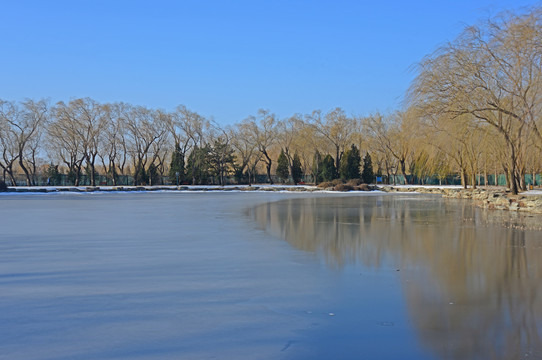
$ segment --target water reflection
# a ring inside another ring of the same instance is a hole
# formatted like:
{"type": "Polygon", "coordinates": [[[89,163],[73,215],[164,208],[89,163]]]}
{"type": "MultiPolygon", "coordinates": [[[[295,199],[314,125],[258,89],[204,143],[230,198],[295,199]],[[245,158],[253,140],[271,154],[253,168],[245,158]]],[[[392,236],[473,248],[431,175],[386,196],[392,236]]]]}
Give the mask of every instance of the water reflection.
{"type": "Polygon", "coordinates": [[[411,197],[385,195],[377,197],[334,197],[287,200],[263,205],[253,209],[253,216],[259,224],[269,232],[286,240],[297,248],[311,252],[322,258],[329,267],[338,268],[354,265],[374,268],[385,267],[397,268],[400,272],[407,308],[421,343],[441,359],[493,359],[542,358],[542,343],[540,335],[542,324],[542,290],[539,286],[542,279],[542,230],[518,230],[526,225],[517,221],[538,221],[537,218],[523,219],[517,217],[504,219],[502,213],[475,209],[463,202],[445,201],[438,198],[421,196],[411,197]]]}

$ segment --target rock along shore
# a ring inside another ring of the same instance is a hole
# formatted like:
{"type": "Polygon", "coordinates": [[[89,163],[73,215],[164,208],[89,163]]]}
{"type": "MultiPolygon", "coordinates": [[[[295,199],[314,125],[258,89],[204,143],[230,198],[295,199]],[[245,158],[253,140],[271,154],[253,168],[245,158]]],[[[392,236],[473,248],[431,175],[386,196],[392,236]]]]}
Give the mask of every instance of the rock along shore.
{"type": "Polygon", "coordinates": [[[381,190],[392,193],[395,192],[412,192],[438,194],[445,198],[464,199],[471,199],[475,205],[482,208],[493,210],[503,210],[525,212],[537,214],[542,214],[542,195],[521,195],[523,194],[514,195],[507,191],[502,189],[470,189],[448,188],[401,187],[399,188],[391,186],[389,187],[382,187],[381,190]]]}

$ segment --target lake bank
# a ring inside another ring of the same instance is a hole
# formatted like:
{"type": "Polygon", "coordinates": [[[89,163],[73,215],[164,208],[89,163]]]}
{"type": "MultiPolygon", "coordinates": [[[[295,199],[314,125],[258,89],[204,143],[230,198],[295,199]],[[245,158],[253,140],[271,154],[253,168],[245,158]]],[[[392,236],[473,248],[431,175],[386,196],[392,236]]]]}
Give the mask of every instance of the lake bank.
{"type": "Polygon", "coordinates": [[[526,212],[536,214],[542,214],[542,194],[538,191],[527,192],[514,195],[505,189],[499,188],[492,189],[488,188],[471,189],[466,189],[455,187],[431,187],[415,186],[411,187],[405,186],[398,187],[391,186],[379,188],[383,191],[390,193],[412,192],[434,194],[438,194],[445,198],[462,199],[472,200],[475,206],[486,209],[493,210],[502,210],[526,212]]]}
{"type": "Polygon", "coordinates": [[[246,192],[283,193],[304,193],[356,195],[386,193],[392,194],[413,193],[439,195],[445,198],[471,200],[478,207],[493,210],[502,210],[526,212],[538,214],[542,214],[542,190],[529,191],[514,195],[505,188],[491,188],[465,189],[459,186],[401,185],[396,186],[388,185],[370,185],[370,190],[335,190],[334,187],[325,188],[309,185],[279,185],[259,184],[257,185],[184,185],[180,186],[170,185],[146,186],[27,186],[9,187],[8,190],[0,193],[6,195],[29,194],[82,193],[128,193],[167,192],[178,193],[237,192],[242,193],[246,192]]]}
{"type": "Polygon", "coordinates": [[[324,189],[309,185],[231,185],[221,186],[217,185],[145,186],[52,186],[9,187],[5,193],[60,193],[64,192],[83,193],[103,192],[107,193],[124,192],[161,192],[165,191],[178,192],[283,192],[310,193],[368,193],[378,191],[389,193],[420,193],[440,195],[445,198],[463,199],[472,200],[475,206],[486,209],[525,212],[535,214],[542,214],[542,191],[530,191],[514,195],[503,188],[492,188],[464,189],[458,186],[378,186],[376,191],[373,187],[370,191],[339,191],[328,188],[324,189]]]}

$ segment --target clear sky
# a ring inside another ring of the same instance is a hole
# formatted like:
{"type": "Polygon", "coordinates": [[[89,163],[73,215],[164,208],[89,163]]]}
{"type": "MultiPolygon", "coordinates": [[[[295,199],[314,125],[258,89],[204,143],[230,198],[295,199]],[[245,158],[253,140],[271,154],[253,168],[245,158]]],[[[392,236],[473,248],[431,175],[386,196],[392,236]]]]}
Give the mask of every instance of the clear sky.
{"type": "Polygon", "coordinates": [[[455,38],[465,26],[504,10],[517,10],[527,6],[542,5],[540,1],[504,0],[430,0],[361,1],[267,0],[160,1],[80,0],[60,1],[0,0],[0,99],[11,100],[50,98],[53,102],[88,96],[100,102],[123,102],[170,110],[181,104],[223,124],[238,122],[263,108],[285,117],[318,109],[325,111],[341,106],[350,115],[366,115],[376,111],[385,112],[401,108],[403,97],[414,75],[413,66],[439,46],[455,38]]]}

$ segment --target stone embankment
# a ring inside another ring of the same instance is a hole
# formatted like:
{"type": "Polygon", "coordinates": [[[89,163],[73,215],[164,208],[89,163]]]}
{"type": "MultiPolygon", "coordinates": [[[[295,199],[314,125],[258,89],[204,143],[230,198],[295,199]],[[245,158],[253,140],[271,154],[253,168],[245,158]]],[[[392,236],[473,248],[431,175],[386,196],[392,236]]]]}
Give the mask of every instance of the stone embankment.
{"type": "Polygon", "coordinates": [[[446,198],[463,199],[469,199],[473,201],[476,206],[492,210],[501,210],[516,211],[542,214],[542,195],[521,195],[523,194],[514,195],[505,190],[499,189],[469,189],[447,188],[429,188],[417,187],[407,188],[384,187],[380,189],[387,192],[413,192],[439,194],[446,198]]]}

